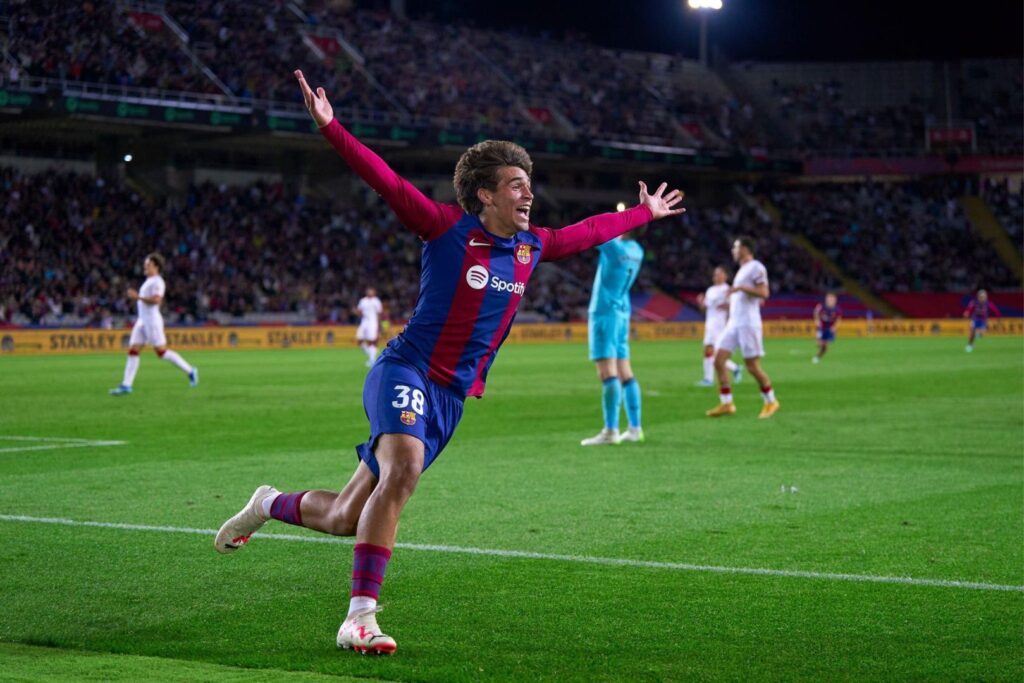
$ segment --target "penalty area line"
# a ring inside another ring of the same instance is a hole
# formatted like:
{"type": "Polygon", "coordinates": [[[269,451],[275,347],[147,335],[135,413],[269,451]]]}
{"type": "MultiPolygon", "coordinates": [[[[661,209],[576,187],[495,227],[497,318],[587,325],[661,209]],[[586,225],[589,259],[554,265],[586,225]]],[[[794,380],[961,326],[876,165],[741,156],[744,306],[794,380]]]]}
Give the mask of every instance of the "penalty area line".
{"type": "MultiPolygon", "coordinates": [[[[396,548],[417,551],[564,562],[599,565],[706,573],[792,578],[861,583],[875,583],[1024,593],[1024,586],[953,580],[861,574],[823,572],[746,567],[734,567],[592,556],[542,553],[538,552],[414,543],[397,543],[396,548]]],[[[70,519],[0,514],[0,522],[29,523],[106,529],[215,536],[218,530],[211,529],[75,520],[70,519]]],[[[256,533],[253,538],[299,542],[353,546],[355,540],[330,536],[319,537],[276,533],[256,533]]]]}

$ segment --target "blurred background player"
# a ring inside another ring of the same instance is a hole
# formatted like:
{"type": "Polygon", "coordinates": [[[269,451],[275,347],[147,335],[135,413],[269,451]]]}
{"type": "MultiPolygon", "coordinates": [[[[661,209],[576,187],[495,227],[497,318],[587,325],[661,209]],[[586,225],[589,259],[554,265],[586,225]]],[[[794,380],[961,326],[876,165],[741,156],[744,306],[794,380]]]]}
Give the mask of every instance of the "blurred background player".
{"type": "Polygon", "coordinates": [[[379,333],[379,322],[383,309],[381,301],[377,296],[375,288],[370,287],[366,289],[365,296],[359,300],[356,309],[360,313],[361,318],[356,335],[356,339],[368,357],[366,367],[371,367],[377,355],[377,344],[379,333]]]}
{"type": "MultiPolygon", "coordinates": [[[[697,303],[705,312],[705,322],[703,368],[703,379],[696,385],[709,387],[714,385],[714,366],[715,342],[727,323],[729,307],[729,288],[728,279],[729,273],[724,266],[717,266],[713,272],[713,283],[704,294],[697,294],[697,303]]],[[[735,383],[740,383],[742,376],[741,367],[731,360],[727,360],[726,367],[733,375],[735,383]]]]}
{"type": "Polygon", "coordinates": [[[1001,315],[999,309],[988,299],[987,290],[979,289],[976,295],[968,305],[963,314],[964,318],[970,318],[970,329],[969,340],[965,350],[968,354],[973,351],[973,347],[976,337],[982,336],[987,328],[987,322],[990,314],[996,317],[1001,315]]]}
{"type": "Polygon", "coordinates": [[[595,436],[581,441],[582,446],[617,444],[623,441],[643,442],[644,437],[641,425],[641,398],[639,385],[632,371],[629,358],[629,338],[631,311],[630,290],[637,277],[643,262],[644,250],[635,239],[635,233],[628,233],[597,247],[599,258],[588,311],[588,334],[591,360],[595,362],[597,371],[602,383],[603,429],[595,436]],[[624,397],[629,426],[628,431],[619,435],[620,408],[624,397]]]}
{"type": "Polygon", "coordinates": [[[735,349],[739,348],[743,356],[747,369],[759,382],[764,403],[758,418],[770,418],[780,407],[768,376],[761,367],[760,358],[764,355],[762,322],[760,311],[761,304],[769,295],[768,276],[765,266],[754,258],[754,240],[748,236],[741,236],[735,240],[732,249],[733,258],[740,267],[729,290],[730,304],[728,321],[716,343],[715,369],[720,383],[720,404],[706,413],[710,418],[734,414],[736,410],[729,382],[730,376],[726,363],[735,349]]]}
{"type": "Polygon", "coordinates": [[[188,363],[176,352],[167,348],[163,319],[160,310],[166,287],[162,274],[164,267],[164,258],[155,252],[146,257],[143,270],[147,278],[139,290],[129,288],[126,296],[137,303],[138,318],[133,328],[130,338],[130,344],[122,384],[109,391],[113,396],[131,394],[133,384],[140,362],[139,352],[142,346],[147,343],[153,347],[157,356],[173,364],[188,375],[191,388],[198,385],[198,369],[188,363]]]}
{"type": "Polygon", "coordinates": [[[382,159],[352,136],[336,119],[323,87],[313,93],[300,71],[295,71],[307,108],[323,135],[351,168],[386,201],[404,226],[423,240],[420,289],[414,314],[401,334],[391,340],[364,382],[363,406],[371,427],[369,439],[355,448],[360,461],[343,491],[314,490],[282,493],[267,485],[258,487],[244,508],[222,525],[213,543],[219,553],[234,553],[270,518],[333,535],[355,536],[350,607],[335,639],[338,647],[367,653],[390,654],[398,649],[395,640],[382,632],[376,620],[377,600],[395,543],[400,514],[416,488],[420,476],[443,451],[461,419],[466,396],[482,397],[488,372],[510,328],[533,271],[540,261],[562,259],[607,241],[650,221],[682,214],[682,193],[662,183],[652,196],[641,181],[638,205],[623,212],[597,215],[556,231],[529,223],[533,196],[530,181],[532,162],[526,150],[511,142],[487,140],[467,149],[457,163],[453,181],[460,206],[433,201],[392,170],[382,159]]]}
{"type": "Polygon", "coordinates": [[[835,341],[835,336],[841,320],[842,314],[838,306],[836,293],[828,292],[825,297],[824,304],[818,303],[815,307],[813,314],[816,330],[816,337],[818,344],[818,353],[811,359],[816,365],[826,353],[829,344],[835,341]]]}

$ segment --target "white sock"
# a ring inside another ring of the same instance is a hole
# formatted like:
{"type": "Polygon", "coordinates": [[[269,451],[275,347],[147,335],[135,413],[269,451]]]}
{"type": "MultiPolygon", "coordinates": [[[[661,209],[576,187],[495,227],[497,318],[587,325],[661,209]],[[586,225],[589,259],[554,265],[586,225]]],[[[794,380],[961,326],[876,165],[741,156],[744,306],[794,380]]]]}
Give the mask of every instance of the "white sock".
{"type": "Polygon", "coordinates": [[[709,383],[714,381],[714,356],[703,358],[704,381],[709,383]]]}
{"type": "Polygon", "coordinates": [[[376,357],[377,353],[377,345],[368,345],[367,350],[367,355],[372,362],[376,357]]]}
{"type": "Polygon", "coordinates": [[[263,513],[265,517],[269,519],[271,514],[271,508],[274,501],[276,500],[277,496],[276,495],[272,496],[268,496],[261,501],[261,508],[263,513]]]}
{"type": "Polygon", "coordinates": [[[729,359],[726,363],[726,368],[731,372],[735,372],[738,367],[736,363],[730,360],[729,359]]]}
{"type": "Polygon", "coordinates": [[[129,354],[127,358],[122,385],[132,387],[140,362],[140,357],[137,355],[129,354]]]}
{"type": "Polygon", "coordinates": [[[376,608],[377,604],[377,600],[364,596],[359,596],[355,597],[351,597],[348,614],[348,617],[357,612],[362,612],[376,608]]]}
{"type": "Polygon", "coordinates": [[[770,403],[775,401],[775,394],[773,388],[769,388],[768,392],[762,391],[762,396],[765,403],[770,403]]]}
{"type": "Polygon", "coordinates": [[[170,362],[187,374],[192,372],[192,366],[185,361],[179,354],[172,350],[167,350],[162,357],[163,360],[170,362]]]}
{"type": "Polygon", "coordinates": [[[720,402],[724,404],[733,402],[733,397],[730,389],[726,390],[720,390],[720,402]]]}

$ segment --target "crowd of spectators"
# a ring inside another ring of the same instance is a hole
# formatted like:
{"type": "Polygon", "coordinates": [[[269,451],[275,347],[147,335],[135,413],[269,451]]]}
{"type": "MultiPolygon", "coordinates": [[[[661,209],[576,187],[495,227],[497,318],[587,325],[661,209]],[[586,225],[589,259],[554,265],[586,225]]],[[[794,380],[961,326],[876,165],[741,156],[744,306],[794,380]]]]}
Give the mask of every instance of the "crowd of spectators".
{"type": "Polygon", "coordinates": [[[302,68],[311,83],[326,90],[335,106],[368,111],[390,110],[392,105],[381,91],[366,80],[365,75],[341,52],[318,59],[304,40],[303,23],[284,0],[263,0],[257,3],[237,3],[220,0],[168,0],[167,10],[189,35],[190,41],[199,56],[237,97],[284,102],[301,103],[302,99],[292,74],[296,68],[302,68]]]}
{"type": "MultiPolygon", "coordinates": [[[[259,314],[291,314],[295,319],[347,322],[365,286],[377,286],[396,320],[411,316],[419,284],[420,244],[369,189],[349,200],[319,199],[290,192],[281,184],[260,182],[241,187],[195,184],[179,200],[144,198],[125,185],[89,175],[52,171],[28,175],[9,167],[0,170],[3,199],[0,217],[0,322],[106,325],[135,313],[124,293],[141,282],[144,255],[156,250],[167,257],[168,319],[176,323],[259,314]]],[[[705,288],[715,265],[730,265],[730,241],[738,234],[752,234],[758,241],[757,257],[769,265],[773,293],[822,291],[836,284],[807,253],[791,243],[787,234],[803,234],[846,270],[874,291],[960,291],[980,286],[1011,287],[1019,284],[969,224],[956,200],[957,190],[946,185],[868,183],[768,190],[783,219],[778,225],[766,214],[739,202],[717,207],[693,206],[679,219],[651,224],[638,235],[647,257],[635,291],[661,290],[676,297],[705,288]]],[[[536,319],[563,320],[584,318],[598,254],[588,252],[542,268],[531,281],[521,312],[536,319]]],[[[982,190],[997,214],[1019,236],[1022,219],[1022,196],[992,182],[982,190]]],[[[594,212],[593,206],[565,205],[536,215],[538,221],[558,228],[594,212]]]]}
{"type": "Polygon", "coordinates": [[[364,287],[374,284],[394,303],[392,311],[397,318],[410,315],[418,288],[419,246],[414,236],[398,227],[392,213],[378,204],[356,209],[290,194],[280,184],[256,183],[239,189],[206,183],[191,188],[182,202],[147,200],[123,185],[86,175],[54,172],[26,176],[8,167],[2,171],[4,206],[0,222],[0,303],[7,317],[34,323],[88,321],[98,325],[105,319],[133,314],[133,307],[125,297],[126,288],[140,285],[142,261],[149,252],[158,251],[167,258],[168,318],[172,322],[204,321],[214,312],[238,317],[248,313],[293,313],[308,319],[346,322],[364,287]]]}
{"type": "Polygon", "coordinates": [[[330,4],[325,4],[323,10],[310,15],[317,26],[329,26],[340,31],[346,40],[357,49],[366,61],[366,69],[392,94],[405,110],[420,116],[461,123],[476,128],[497,131],[514,131],[531,127],[542,128],[544,123],[529,116],[520,100],[518,91],[499,77],[477,52],[468,47],[473,32],[465,26],[413,20],[399,21],[387,12],[359,11],[344,13],[329,10],[330,4]]]}
{"type": "Polygon", "coordinates": [[[864,183],[860,184],[828,185],[776,190],[770,193],[771,200],[780,209],[785,231],[805,235],[840,266],[874,291],[922,292],[939,291],[964,291],[979,287],[1019,287],[1019,282],[999,259],[994,250],[972,227],[956,198],[963,192],[953,183],[915,183],[893,184],[864,183]]]}
{"type": "Polygon", "coordinates": [[[162,90],[222,94],[216,85],[201,72],[163,24],[143,22],[115,3],[103,0],[53,3],[36,0],[8,0],[5,4],[9,23],[5,44],[10,59],[5,70],[7,80],[16,82],[24,77],[103,83],[162,90]]]}
{"type": "MultiPolygon", "coordinates": [[[[383,11],[335,9],[335,3],[317,0],[300,3],[266,0],[242,4],[216,0],[167,0],[163,5],[168,16],[187,33],[187,46],[236,97],[297,103],[301,98],[290,74],[297,65],[305,69],[309,82],[325,88],[336,107],[348,108],[374,119],[381,114],[427,118],[510,136],[534,131],[553,137],[581,136],[711,147],[748,148],[763,143],[752,108],[731,98],[718,98],[673,86],[672,71],[683,63],[666,55],[656,55],[669,72],[654,70],[637,54],[630,58],[572,36],[564,39],[480,30],[466,25],[402,19],[383,11]],[[337,38],[354,47],[365,62],[357,66],[337,38]]],[[[12,0],[7,48],[13,60],[3,72],[9,81],[25,75],[222,95],[220,86],[193,63],[184,46],[156,14],[131,12],[108,0],[61,4],[58,12],[38,0],[12,0]]]]}
{"type": "Polygon", "coordinates": [[[923,148],[925,128],[929,115],[921,103],[866,109],[854,107],[845,102],[843,83],[837,80],[797,84],[784,84],[775,79],[772,83],[772,94],[775,98],[780,119],[793,127],[799,148],[804,154],[821,153],[839,156],[859,154],[872,155],[910,154],[923,148]]]}
{"type": "Polygon", "coordinates": [[[961,100],[961,117],[974,123],[978,147],[981,151],[989,153],[1020,156],[1024,150],[1024,86],[1022,86],[1022,74],[1018,73],[1014,78],[1002,84],[986,97],[975,95],[964,95],[961,100]]]}
{"type": "Polygon", "coordinates": [[[1000,223],[1018,249],[1024,244],[1024,185],[1018,184],[1016,192],[1010,189],[1008,181],[1004,178],[1000,181],[989,180],[982,183],[982,194],[986,201],[992,209],[1000,223]]]}
{"type": "MultiPolygon", "coordinates": [[[[298,65],[306,69],[310,82],[325,88],[335,105],[356,119],[430,120],[507,136],[536,132],[552,137],[583,137],[758,152],[779,145],[766,134],[762,119],[750,104],[711,86],[716,77],[675,56],[623,52],[604,48],[572,33],[564,37],[480,29],[467,24],[399,18],[385,11],[352,8],[352,3],[323,0],[255,0],[246,4],[217,0],[164,0],[164,11],[188,36],[180,41],[157,14],[137,11],[109,0],[52,4],[36,0],[11,0],[5,4],[9,18],[4,76],[8,82],[31,76],[223,95],[221,87],[191,60],[184,43],[236,97],[296,103],[301,99],[290,72],[298,65]],[[709,87],[690,88],[694,78],[705,78],[709,87]],[[676,78],[685,69],[691,80],[676,78]]],[[[775,80],[770,86],[778,117],[794,131],[799,152],[807,155],[910,154],[923,152],[926,126],[937,121],[933,109],[917,98],[901,106],[867,108],[851,105],[840,80],[786,84],[775,80]]],[[[1024,101],[1020,77],[979,92],[958,83],[954,103],[958,119],[973,122],[980,152],[1019,155],[1024,141],[1021,125],[1024,101]]]]}

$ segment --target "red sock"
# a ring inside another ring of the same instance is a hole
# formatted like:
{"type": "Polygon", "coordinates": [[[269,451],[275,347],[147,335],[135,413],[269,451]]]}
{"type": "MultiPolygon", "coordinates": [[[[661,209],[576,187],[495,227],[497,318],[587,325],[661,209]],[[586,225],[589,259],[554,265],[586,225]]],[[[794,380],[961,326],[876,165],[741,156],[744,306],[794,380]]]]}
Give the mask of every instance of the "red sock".
{"type": "Polygon", "coordinates": [[[357,543],[354,548],[351,597],[366,597],[377,601],[384,578],[386,568],[392,554],[392,551],[385,547],[366,543],[357,543]]]}

